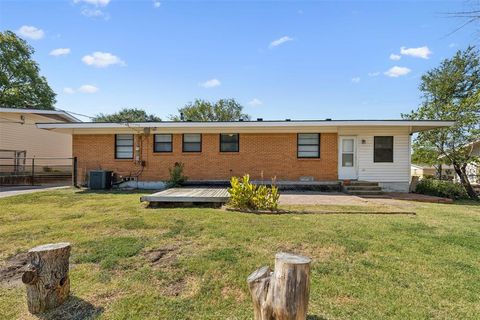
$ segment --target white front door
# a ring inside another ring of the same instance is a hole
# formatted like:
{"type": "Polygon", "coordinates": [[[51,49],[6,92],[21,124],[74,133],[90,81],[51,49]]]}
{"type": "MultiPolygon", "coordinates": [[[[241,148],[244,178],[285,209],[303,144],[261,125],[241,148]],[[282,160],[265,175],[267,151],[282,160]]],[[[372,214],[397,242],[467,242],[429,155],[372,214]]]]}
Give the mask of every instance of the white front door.
{"type": "Polygon", "coordinates": [[[339,136],[339,148],[338,171],[338,175],[340,180],[347,179],[358,179],[357,173],[356,156],[356,136],[339,136]]]}

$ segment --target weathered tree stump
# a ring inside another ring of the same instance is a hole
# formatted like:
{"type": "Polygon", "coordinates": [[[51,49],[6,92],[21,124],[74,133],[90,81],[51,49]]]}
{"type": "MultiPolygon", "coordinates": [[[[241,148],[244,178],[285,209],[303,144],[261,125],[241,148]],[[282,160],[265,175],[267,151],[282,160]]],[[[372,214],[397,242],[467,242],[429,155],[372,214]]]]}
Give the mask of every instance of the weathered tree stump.
{"type": "Polygon", "coordinates": [[[302,320],[306,319],[309,299],[310,273],[310,267],[311,259],[307,257],[285,253],[277,253],[275,257],[275,268],[272,273],[268,266],[262,267],[251,274],[247,279],[252,297],[254,309],[254,315],[256,320],[302,320]]]}
{"type": "Polygon", "coordinates": [[[69,259],[71,247],[69,243],[58,243],[56,244],[49,244],[38,246],[29,250],[27,254],[29,263],[22,277],[22,282],[26,285],[28,310],[32,313],[36,313],[43,312],[61,305],[65,301],[69,294],[70,289],[69,270],[69,259]]]}

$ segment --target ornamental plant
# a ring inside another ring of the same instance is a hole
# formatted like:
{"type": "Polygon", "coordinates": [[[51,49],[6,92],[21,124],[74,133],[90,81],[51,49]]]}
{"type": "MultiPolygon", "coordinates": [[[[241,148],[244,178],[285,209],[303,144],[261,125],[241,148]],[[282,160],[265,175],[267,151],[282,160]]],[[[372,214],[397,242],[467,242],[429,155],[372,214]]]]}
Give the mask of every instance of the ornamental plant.
{"type": "Polygon", "coordinates": [[[273,180],[270,187],[263,185],[257,186],[250,182],[250,178],[248,174],[245,174],[242,178],[232,177],[230,182],[231,186],[228,190],[231,197],[229,203],[231,207],[242,210],[263,210],[276,211],[278,208],[279,192],[273,180]]]}
{"type": "Polygon", "coordinates": [[[180,186],[187,181],[187,177],[183,175],[184,169],[184,164],[180,162],[176,162],[172,168],[169,168],[170,178],[167,182],[167,186],[170,187],[178,187],[180,186]]]}

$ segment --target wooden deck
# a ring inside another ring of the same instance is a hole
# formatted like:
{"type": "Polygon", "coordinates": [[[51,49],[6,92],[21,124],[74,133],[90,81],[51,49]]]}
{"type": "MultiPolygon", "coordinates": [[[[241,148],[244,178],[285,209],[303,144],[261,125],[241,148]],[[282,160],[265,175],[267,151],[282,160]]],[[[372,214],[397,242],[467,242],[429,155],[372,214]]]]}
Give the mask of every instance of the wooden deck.
{"type": "Polygon", "coordinates": [[[226,188],[202,187],[187,187],[183,188],[172,188],[149,195],[141,196],[140,201],[154,202],[185,203],[225,203],[229,201],[230,196],[226,188]]]}

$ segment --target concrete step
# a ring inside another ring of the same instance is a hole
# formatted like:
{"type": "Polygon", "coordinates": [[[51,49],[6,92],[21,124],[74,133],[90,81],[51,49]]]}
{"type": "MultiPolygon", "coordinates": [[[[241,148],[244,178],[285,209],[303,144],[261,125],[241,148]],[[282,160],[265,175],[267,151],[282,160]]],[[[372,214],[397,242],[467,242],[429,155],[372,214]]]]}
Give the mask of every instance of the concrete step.
{"type": "Polygon", "coordinates": [[[381,195],[385,194],[381,191],[375,190],[357,190],[353,191],[348,191],[348,194],[355,195],[381,195]]]}
{"type": "Polygon", "coordinates": [[[363,190],[372,191],[381,191],[381,187],[377,186],[358,186],[354,185],[356,186],[345,186],[345,189],[348,191],[359,191],[363,190]]]}
{"type": "MultiPolygon", "coordinates": [[[[351,181],[349,185],[348,186],[378,186],[378,182],[374,182],[360,181],[351,181]]],[[[346,186],[348,185],[344,185],[346,186]]]]}

